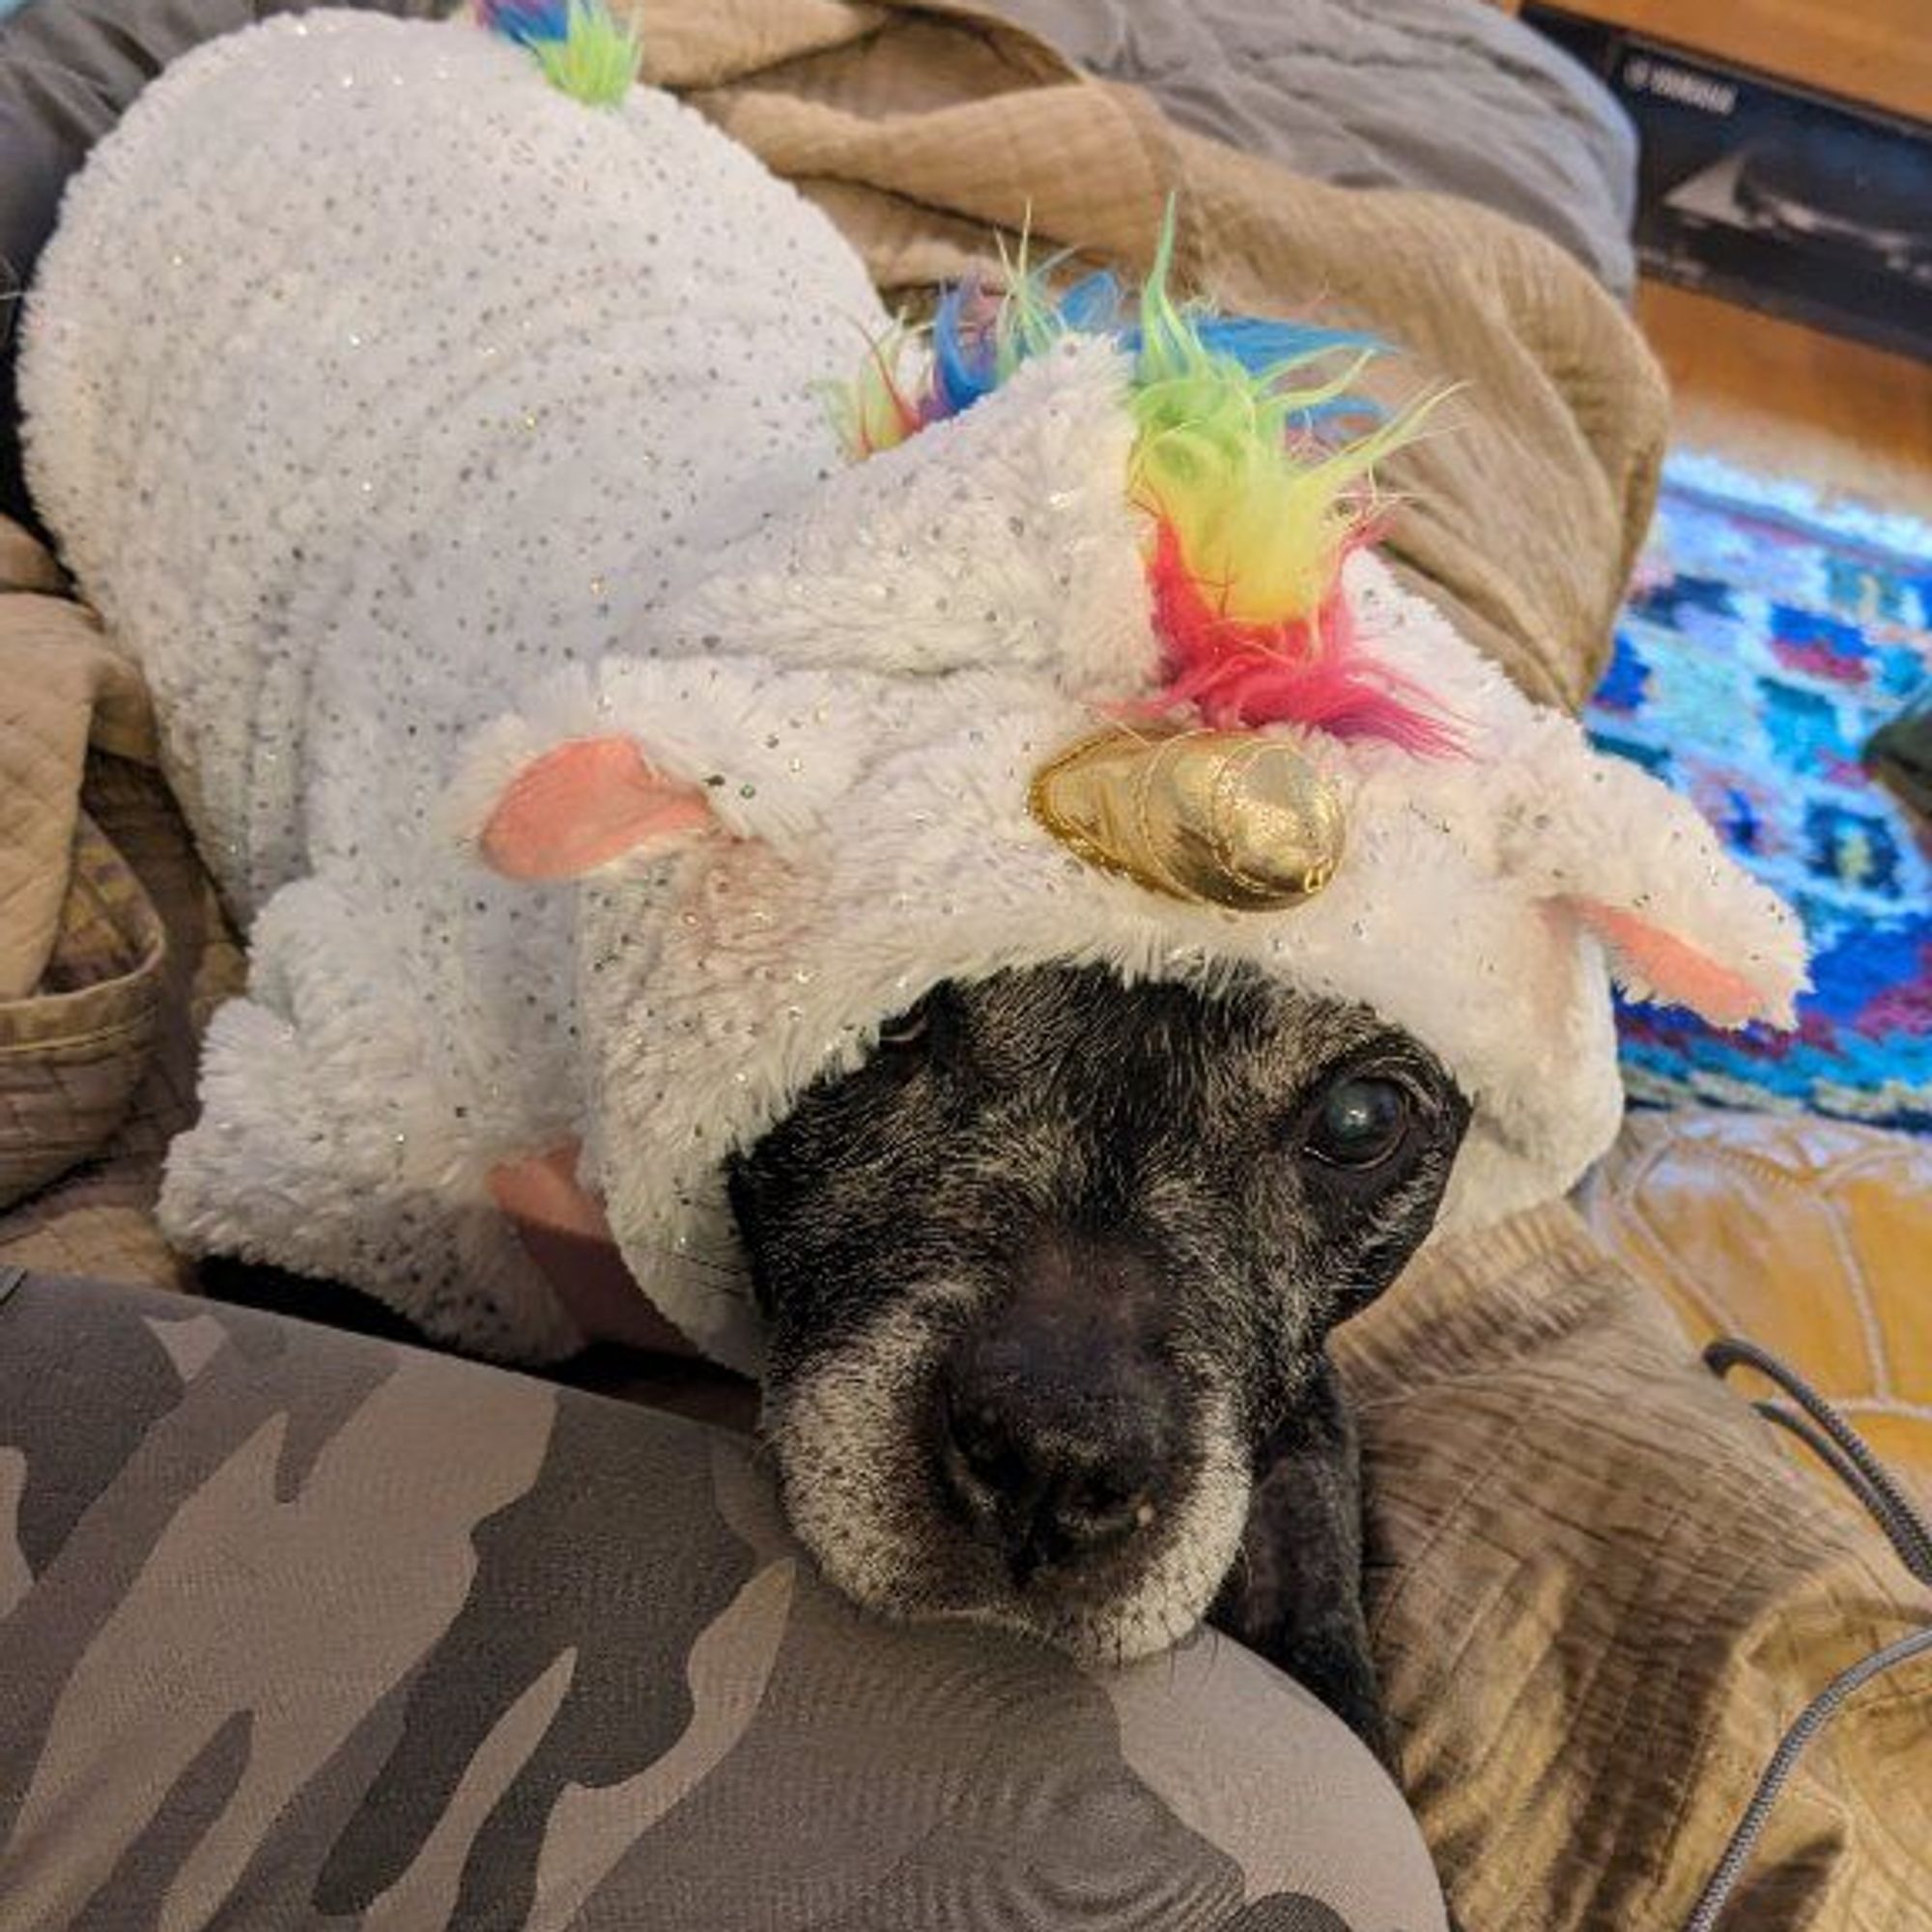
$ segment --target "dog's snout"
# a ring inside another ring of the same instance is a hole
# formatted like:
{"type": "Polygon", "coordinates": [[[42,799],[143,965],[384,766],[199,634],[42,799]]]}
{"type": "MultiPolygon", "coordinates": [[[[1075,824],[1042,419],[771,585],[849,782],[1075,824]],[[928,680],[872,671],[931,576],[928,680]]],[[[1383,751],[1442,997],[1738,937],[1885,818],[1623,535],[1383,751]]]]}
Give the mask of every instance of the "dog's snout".
{"type": "Polygon", "coordinates": [[[940,1375],[934,1405],[936,1459],[942,1490],[974,1535],[1002,1552],[1018,1583],[1046,1567],[1067,1564],[1119,1545],[1155,1521],[1170,1485],[1173,1460],[1168,1421],[1157,1378],[1146,1364],[1132,1360],[1084,1359],[1025,1328],[967,1339],[951,1353],[940,1375]]]}

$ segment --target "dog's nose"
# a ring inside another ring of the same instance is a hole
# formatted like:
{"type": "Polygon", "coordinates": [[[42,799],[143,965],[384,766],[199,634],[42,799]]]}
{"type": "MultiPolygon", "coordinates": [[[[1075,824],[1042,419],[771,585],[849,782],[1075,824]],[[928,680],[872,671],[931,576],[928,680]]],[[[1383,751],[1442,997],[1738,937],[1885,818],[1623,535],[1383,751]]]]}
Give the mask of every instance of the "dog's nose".
{"type": "Polygon", "coordinates": [[[976,1537],[1003,1552],[1017,1583],[1038,1571],[1110,1549],[1151,1524],[1159,1514],[1171,1464],[1166,1418],[1154,1378],[1139,1364],[1089,1365],[1076,1377],[1054,1350],[1043,1361],[1023,1337],[968,1340],[944,1364],[935,1398],[937,1462],[942,1487],[976,1537]]]}

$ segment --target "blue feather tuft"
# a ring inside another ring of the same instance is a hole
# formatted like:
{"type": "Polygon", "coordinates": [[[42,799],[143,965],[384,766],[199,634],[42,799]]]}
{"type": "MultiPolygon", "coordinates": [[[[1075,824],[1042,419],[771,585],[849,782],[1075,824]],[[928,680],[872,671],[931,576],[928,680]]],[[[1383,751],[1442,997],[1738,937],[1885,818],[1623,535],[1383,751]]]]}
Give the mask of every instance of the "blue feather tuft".
{"type": "Polygon", "coordinates": [[[566,39],[569,33],[570,0],[476,0],[476,13],[480,25],[525,47],[566,39]]]}
{"type": "MultiPolygon", "coordinates": [[[[933,380],[939,414],[956,414],[998,387],[1011,369],[1002,357],[1002,322],[997,301],[980,282],[950,285],[940,298],[932,326],[933,380]]],[[[1383,354],[1387,345],[1370,332],[1268,319],[1200,316],[1195,324],[1202,345],[1259,376],[1336,351],[1383,354]]],[[[1046,306],[1054,330],[1111,335],[1129,355],[1138,356],[1143,342],[1138,322],[1129,319],[1120,280],[1109,271],[1096,271],[1074,284],[1046,306]]],[[[1366,398],[1350,395],[1297,412],[1297,426],[1308,431],[1346,418],[1380,420],[1385,412],[1366,398]]],[[[1009,350],[1024,360],[1024,344],[1009,350]]]]}
{"type": "Polygon", "coordinates": [[[1119,280],[1112,272],[1102,270],[1092,273],[1067,289],[1058,301],[1059,314],[1065,327],[1076,332],[1099,334],[1109,333],[1122,334],[1122,289],[1119,280]]]}
{"type": "Polygon", "coordinates": [[[939,302],[932,327],[933,378],[946,414],[960,412],[996,387],[999,380],[994,331],[967,319],[969,304],[983,306],[984,297],[978,284],[963,282],[948,286],[939,302]]]}
{"type": "Polygon", "coordinates": [[[1372,333],[1270,319],[1230,316],[1201,318],[1197,325],[1202,341],[1211,350],[1229,355],[1252,373],[1263,374],[1268,369],[1337,350],[1384,354],[1387,345],[1372,333]]]}

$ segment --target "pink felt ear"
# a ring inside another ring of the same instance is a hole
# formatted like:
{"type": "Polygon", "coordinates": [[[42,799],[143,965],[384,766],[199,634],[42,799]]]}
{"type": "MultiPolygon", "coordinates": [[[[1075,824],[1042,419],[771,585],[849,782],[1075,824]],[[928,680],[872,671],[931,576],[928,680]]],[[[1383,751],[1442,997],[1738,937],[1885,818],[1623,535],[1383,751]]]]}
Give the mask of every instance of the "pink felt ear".
{"type": "Polygon", "coordinates": [[[656,1311],[624,1264],[600,1204],[581,1185],[576,1177],[579,1148],[572,1142],[538,1154],[500,1163],[490,1172],[487,1184],[497,1206],[514,1225],[521,1242],[587,1340],[616,1342],[654,1352],[692,1355],[696,1352],[683,1335],[656,1311]]]}
{"type": "Polygon", "coordinates": [[[630,738],[615,736],[572,740],[533,760],[519,773],[496,805],[479,838],[479,848],[488,865],[510,878],[536,882],[576,877],[642,845],[666,842],[710,827],[715,822],[701,789],[668,780],[655,772],[630,738]]]}
{"type": "Polygon", "coordinates": [[[1772,1004],[1752,981],[1674,934],[1630,911],[1600,900],[1572,896],[1566,902],[1573,913],[1605,945],[1620,975],[1641,982],[1661,1000],[1689,1009],[1715,1026],[1736,1029],[1757,1018],[1773,1017],[1772,1004]]]}

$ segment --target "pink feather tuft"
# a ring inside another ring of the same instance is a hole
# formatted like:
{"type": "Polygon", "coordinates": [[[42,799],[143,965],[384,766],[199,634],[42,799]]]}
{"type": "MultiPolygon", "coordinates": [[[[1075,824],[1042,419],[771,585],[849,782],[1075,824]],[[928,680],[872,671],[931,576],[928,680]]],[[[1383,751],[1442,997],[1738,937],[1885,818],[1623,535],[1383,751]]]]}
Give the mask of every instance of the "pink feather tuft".
{"type": "Polygon", "coordinates": [[[1371,738],[1389,742],[1415,755],[1440,757],[1467,754],[1455,726],[1415,681],[1372,658],[1355,644],[1339,584],[1313,616],[1262,625],[1230,618],[1212,605],[1183,560],[1179,535],[1163,521],[1148,569],[1155,630],[1164,642],[1166,681],[1148,705],[1154,711],[1189,704],[1214,728],[1238,729],[1279,723],[1294,723],[1343,739],[1371,738]]]}

